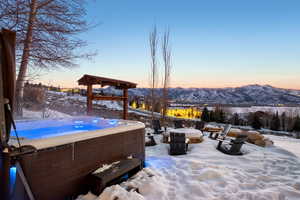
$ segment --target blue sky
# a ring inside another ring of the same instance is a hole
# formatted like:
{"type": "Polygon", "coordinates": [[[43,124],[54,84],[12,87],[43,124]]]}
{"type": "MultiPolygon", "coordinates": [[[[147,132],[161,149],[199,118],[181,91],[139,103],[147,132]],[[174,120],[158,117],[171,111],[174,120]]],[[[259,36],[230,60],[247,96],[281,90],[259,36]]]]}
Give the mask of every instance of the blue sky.
{"type": "Polygon", "coordinates": [[[148,36],[155,23],[161,36],[168,27],[171,32],[172,60],[173,68],[171,82],[172,87],[232,87],[250,84],[268,84],[279,87],[300,89],[300,32],[300,1],[282,0],[192,0],[181,1],[177,0],[152,1],[140,0],[112,0],[108,1],[94,0],[87,4],[87,20],[100,25],[79,36],[87,41],[89,46],[82,50],[98,50],[98,55],[91,61],[83,60],[79,62],[79,67],[71,70],[65,69],[49,72],[45,72],[41,79],[46,83],[69,87],[77,86],[76,80],[83,74],[90,74],[127,80],[138,83],[140,87],[148,87],[150,61],[148,36]]]}

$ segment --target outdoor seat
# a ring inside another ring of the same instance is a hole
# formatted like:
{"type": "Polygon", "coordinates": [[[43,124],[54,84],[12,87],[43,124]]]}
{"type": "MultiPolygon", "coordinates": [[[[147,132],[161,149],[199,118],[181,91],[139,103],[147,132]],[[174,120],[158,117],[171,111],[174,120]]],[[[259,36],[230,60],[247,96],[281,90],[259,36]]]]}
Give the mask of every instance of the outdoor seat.
{"type": "Polygon", "coordinates": [[[226,145],[224,144],[223,143],[224,140],[219,140],[219,142],[217,148],[220,151],[226,154],[233,155],[243,155],[242,151],[241,153],[241,148],[244,143],[245,145],[245,141],[246,141],[248,136],[246,135],[239,135],[234,139],[230,140],[230,143],[226,145]]]}
{"type": "Polygon", "coordinates": [[[122,177],[127,174],[129,178],[130,177],[132,176],[140,170],[142,169],[143,165],[142,161],[141,160],[136,158],[131,158],[133,159],[128,159],[122,160],[106,169],[97,173],[93,173],[89,174],[86,181],[87,181],[88,190],[86,191],[92,191],[93,194],[98,195],[105,189],[105,187],[115,184],[120,182],[122,177]]]}
{"type": "Polygon", "coordinates": [[[213,139],[221,140],[225,140],[225,139],[229,132],[231,128],[231,124],[227,124],[224,128],[222,132],[220,133],[215,133],[215,137],[214,135],[213,139]]]}
{"type": "Polygon", "coordinates": [[[155,146],[157,144],[155,140],[153,135],[148,134],[147,137],[148,137],[148,141],[145,142],[145,146],[155,146]]]}
{"type": "Polygon", "coordinates": [[[154,119],[153,121],[152,119],[153,130],[154,128],[154,134],[160,134],[164,132],[161,127],[160,121],[158,119],[154,119]]]}
{"type": "Polygon", "coordinates": [[[183,123],[183,121],[181,120],[176,120],[175,119],[174,124],[175,129],[180,128],[184,128],[183,123]]]}
{"type": "Polygon", "coordinates": [[[186,138],[185,134],[173,132],[170,132],[170,136],[169,140],[170,146],[169,154],[172,155],[181,155],[186,154],[188,148],[188,144],[189,140],[186,138]]]}

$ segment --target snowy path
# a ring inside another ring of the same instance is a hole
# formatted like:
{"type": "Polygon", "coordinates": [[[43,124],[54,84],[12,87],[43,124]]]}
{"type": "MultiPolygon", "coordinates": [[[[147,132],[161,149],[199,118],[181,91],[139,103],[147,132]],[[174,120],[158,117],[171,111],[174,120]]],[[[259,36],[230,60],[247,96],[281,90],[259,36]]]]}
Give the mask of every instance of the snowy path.
{"type": "MultiPolygon", "coordinates": [[[[206,137],[204,143],[190,145],[188,154],[180,156],[168,156],[168,144],[161,144],[151,147],[146,147],[147,167],[133,178],[124,183],[120,186],[113,186],[108,188],[97,198],[92,196],[88,199],[106,200],[124,200],[183,200],[187,199],[192,200],[293,200],[300,200],[300,159],[293,154],[278,147],[264,148],[249,144],[242,146],[246,154],[242,156],[232,156],[226,155],[216,150],[216,141],[211,140],[206,137]],[[133,191],[127,192],[124,188],[129,188],[138,188],[139,193],[133,191]],[[149,173],[154,175],[149,177],[149,173]]],[[[156,136],[156,140],[159,141],[160,136],[156,136]]]]}
{"type": "Polygon", "coordinates": [[[225,155],[215,150],[216,142],[206,138],[206,141],[202,144],[196,144],[191,146],[190,151],[186,156],[171,157],[167,155],[167,145],[162,144],[158,147],[152,147],[146,150],[150,167],[161,172],[169,182],[169,189],[165,199],[217,199],[275,199],[284,199],[284,197],[289,197],[289,199],[300,199],[300,160],[287,152],[276,148],[271,148],[265,149],[253,145],[249,145],[244,149],[249,153],[243,156],[231,156],[225,155]]]}
{"type": "Polygon", "coordinates": [[[298,156],[300,159],[300,139],[291,138],[291,137],[280,136],[268,135],[267,137],[274,141],[275,146],[277,146],[287,150],[298,156]]]}

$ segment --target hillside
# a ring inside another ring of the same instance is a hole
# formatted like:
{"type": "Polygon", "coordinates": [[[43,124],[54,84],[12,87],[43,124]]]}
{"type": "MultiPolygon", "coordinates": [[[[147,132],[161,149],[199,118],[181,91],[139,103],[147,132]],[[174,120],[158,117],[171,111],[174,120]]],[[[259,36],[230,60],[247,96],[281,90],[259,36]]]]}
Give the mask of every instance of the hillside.
{"type": "MultiPolygon", "coordinates": [[[[261,104],[265,105],[280,104],[300,104],[300,90],[296,90],[276,88],[269,85],[247,85],[247,86],[232,88],[170,88],[169,93],[171,99],[177,102],[202,103],[234,104],[261,104]]],[[[149,88],[137,88],[130,90],[130,95],[139,96],[145,96],[149,94],[149,88]]],[[[156,89],[160,92],[161,92],[161,89],[156,89]]]]}

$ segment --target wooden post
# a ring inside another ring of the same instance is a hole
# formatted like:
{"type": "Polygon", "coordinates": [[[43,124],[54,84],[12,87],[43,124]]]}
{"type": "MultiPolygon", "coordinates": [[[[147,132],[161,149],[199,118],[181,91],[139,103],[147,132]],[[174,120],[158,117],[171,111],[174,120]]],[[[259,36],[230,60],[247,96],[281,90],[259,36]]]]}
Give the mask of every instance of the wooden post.
{"type": "Polygon", "coordinates": [[[10,163],[10,153],[7,147],[8,135],[10,131],[11,122],[8,118],[4,107],[5,102],[5,98],[9,99],[11,108],[13,108],[14,97],[15,87],[15,44],[16,34],[17,33],[2,29],[0,32],[0,199],[6,200],[10,200],[10,163]]]}
{"type": "Polygon", "coordinates": [[[0,111],[0,123],[1,123],[0,127],[1,129],[0,134],[1,138],[1,142],[4,147],[7,143],[9,139],[9,135],[11,123],[10,119],[8,117],[7,113],[4,112],[4,98],[8,99],[12,111],[14,108],[13,103],[14,105],[15,89],[15,80],[16,76],[15,69],[16,71],[15,62],[15,47],[16,33],[8,30],[2,29],[0,32],[0,58],[1,68],[0,72],[1,74],[0,78],[1,82],[0,87],[0,102],[1,106],[0,111]],[[4,125],[5,122],[5,127],[4,125]]]}
{"type": "Polygon", "coordinates": [[[92,100],[93,96],[92,89],[92,85],[88,85],[87,88],[87,115],[90,115],[92,112],[92,100]]]}
{"type": "Polygon", "coordinates": [[[0,147],[1,152],[0,153],[0,174],[0,199],[7,200],[11,199],[10,198],[10,159],[9,152],[1,148],[0,147]]]}
{"type": "Polygon", "coordinates": [[[4,96],[3,92],[4,88],[3,79],[3,69],[1,68],[5,67],[1,64],[4,63],[3,58],[7,56],[3,53],[3,48],[4,48],[2,44],[2,35],[0,31],[0,54],[1,52],[0,61],[0,141],[1,139],[0,150],[2,145],[2,148],[4,148],[7,138],[5,137],[7,136],[6,131],[5,111],[4,108],[4,96]]]}
{"type": "Polygon", "coordinates": [[[123,99],[124,97],[123,102],[123,119],[125,119],[125,121],[128,117],[128,90],[129,89],[125,88],[123,90],[123,99]]]}

